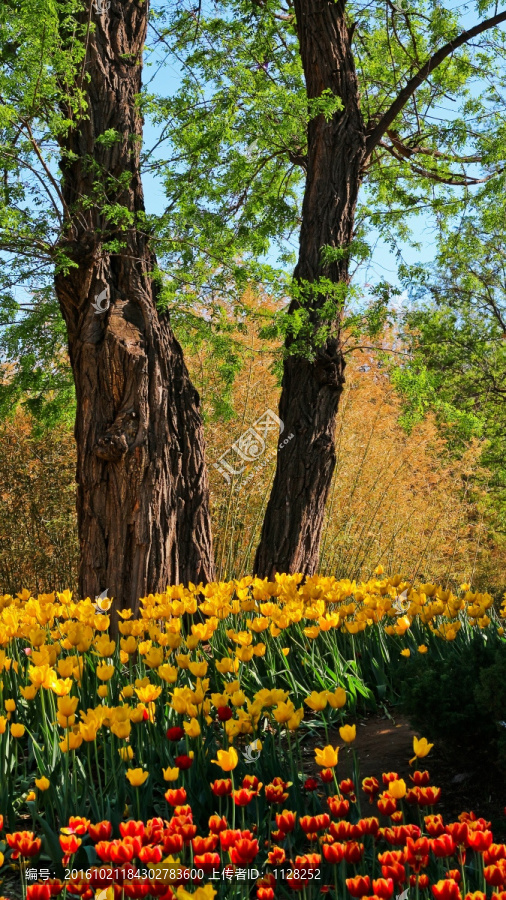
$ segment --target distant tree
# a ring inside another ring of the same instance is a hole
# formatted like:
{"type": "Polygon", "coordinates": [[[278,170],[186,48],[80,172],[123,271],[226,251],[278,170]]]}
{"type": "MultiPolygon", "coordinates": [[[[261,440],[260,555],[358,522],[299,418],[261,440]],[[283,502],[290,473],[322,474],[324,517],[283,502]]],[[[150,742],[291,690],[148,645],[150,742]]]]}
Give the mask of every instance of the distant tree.
{"type": "Polygon", "coordinates": [[[435,411],[457,451],[474,433],[484,440],[483,461],[490,471],[488,488],[495,507],[497,522],[502,531],[506,530],[506,250],[504,226],[506,205],[500,185],[476,197],[472,206],[450,231],[443,231],[433,264],[406,268],[403,274],[411,296],[411,302],[403,317],[407,354],[394,373],[394,379],[404,398],[404,422],[409,426],[430,411],[435,411]]]}

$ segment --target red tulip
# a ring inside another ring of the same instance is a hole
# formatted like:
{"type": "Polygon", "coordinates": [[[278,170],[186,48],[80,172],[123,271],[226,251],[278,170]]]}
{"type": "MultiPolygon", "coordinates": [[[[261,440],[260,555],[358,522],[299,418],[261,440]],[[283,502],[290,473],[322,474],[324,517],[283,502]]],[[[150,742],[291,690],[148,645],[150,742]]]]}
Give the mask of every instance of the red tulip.
{"type": "Polygon", "coordinates": [[[347,795],[353,793],[355,789],[354,783],[352,779],[348,779],[341,781],[339,787],[342,794],[347,795]]]}
{"type": "Polygon", "coordinates": [[[62,849],[65,855],[71,855],[77,852],[78,849],[82,842],[82,840],[72,833],[73,834],[61,834],[59,838],[59,842],[62,849]]]}
{"type": "Polygon", "coordinates": [[[380,879],[375,879],[372,883],[374,895],[381,898],[381,900],[390,900],[394,890],[394,881],[390,878],[384,878],[380,879]]]}
{"type": "Polygon", "coordinates": [[[284,849],[279,847],[276,847],[268,853],[267,860],[269,864],[274,866],[281,865],[285,862],[286,858],[286,853],[284,849]]]}
{"type": "Polygon", "coordinates": [[[292,812],[288,810],[284,810],[282,813],[278,813],[275,817],[277,828],[285,834],[291,833],[294,830],[296,822],[296,813],[292,812]]]}
{"type": "Polygon", "coordinates": [[[351,802],[337,795],[336,796],[327,798],[327,804],[333,816],[337,818],[344,818],[348,814],[351,802]]]}
{"type": "Polygon", "coordinates": [[[202,854],[196,854],[194,857],[194,866],[203,870],[205,874],[210,874],[215,868],[217,869],[220,865],[220,855],[216,852],[206,852],[202,854]]]}
{"type": "Polygon", "coordinates": [[[445,880],[440,880],[436,885],[432,885],[432,892],[435,900],[461,900],[461,895],[458,884],[453,879],[449,879],[445,880]]]}
{"type": "Polygon", "coordinates": [[[212,792],[215,796],[225,796],[231,794],[232,790],[232,783],[231,779],[217,779],[211,784],[211,788],[212,792]]]}
{"type": "Polygon", "coordinates": [[[431,815],[425,816],[424,820],[426,829],[429,834],[433,837],[437,837],[445,832],[445,827],[443,821],[442,815],[438,814],[439,815],[431,815]]]}
{"type": "MultiPolygon", "coordinates": [[[[468,846],[469,836],[469,826],[464,822],[455,822],[446,826],[446,830],[452,837],[456,844],[460,846],[468,846]]],[[[446,900],[446,898],[442,899],[446,900]]]]}
{"type": "Polygon", "coordinates": [[[506,844],[497,844],[493,843],[485,852],[483,856],[485,866],[495,863],[500,859],[506,859],[506,844]]]}
{"type": "Polygon", "coordinates": [[[349,822],[345,820],[342,820],[336,823],[331,821],[329,828],[330,833],[336,841],[348,841],[351,837],[350,833],[351,827],[349,822]]]}
{"type": "Polygon", "coordinates": [[[93,842],[109,840],[112,833],[112,825],[109,821],[105,820],[95,824],[88,823],[88,832],[93,842]]]}
{"type": "Polygon", "coordinates": [[[42,884],[32,884],[27,886],[27,892],[26,894],[27,900],[50,900],[51,894],[51,889],[49,884],[46,883],[42,884]]]}
{"type": "Polygon", "coordinates": [[[359,862],[362,858],[364,851],[364,845],[355,841],[351,841],[345,844],[344,855],[346,862],[355,864],[359,862]]]}
{"type": "Polygon", "coordinates": [[[447,833],[444,833],[435,838],[430,841],[432,851],[436,857],[441,858],[452,856],[456,850],[456,845],[451,835],[447,833]]]}
{"type": "Polygon", "coordinates": [[[311,792],[316,790],[318,787],[318,782],[316,778],[309,777],[304,783],[304,790],[309,791],[311,792]]]}
{"type": "Polygon", "coordinates": [[[137,836],[142,839],[144,837],[145,827],[142,821],[129,820],[126,822],[119,822],[119,829],[122,837],[130,836],[133,837],[137,836]]]}
{"type": "Polygon", "coordinates": [[[344,857],[344,849],[345,845],[337,842],[330,844],[323,844],[322,849],[324,858],[329,864],[336,865],[340,863],[344,857]]]}
{"type": "Polygon", "coordinates": [[[27,858],[31,858],[35,856],[40,852],[41,844],[41,838],[34,838],[34,833],[30,831],[22,831],[6,835],[6,839],[9,846],[15,851],[12,855],[12,858],[16,859],[20,856],[27,858]]]}
{"type": "Polygon", "coordinates": [[[357,824],[360,828],[363,835],[370,835],[375,836],[378,834],[379,826],[379,820],[374,817],[369,817],[364,819],[359,820],[357,824]]]}
{"type": "Polygon", "coordinates": [[[208,821],[210,831],[215,834],[218,834],[228,828],[227,821],[225,817],[221,817],[217,815],[212,815],[208,821]]]}
{"type": "Polygon", "coordinates": [[[406,879],[406,873],[404,865],[399,862],[393,862],[386,865],[381,865],[382,876],[387,879],[392,879],[395,884],[402,884],[406,879]]]}
{"type": "Polygon", "coordinates": [[[493,835],[491,831],[473,830],[469,832],[468,842],[469,846],[479,853],[484,853],[491,845],[493,841],[493,835]]]}
{"type": "Polygon", "coordinates": [[[162,848],[158,845],[147,845],[142,847],[141,847],[137,855],[141,862],[148,864],[161,862],[163,855],[162,848]]]}
{"type": "Polygon", "coordinates": [[[430,780],[430,773],[426,770],[424,771],[415,771],[409,776],[414,785],[419,786],[424,786],[428,785],[430,780]]]}
{"type": "Polygon", "coordinates": [[[369,876],[356,875],[355,877],[346,879],[346,885],[350,895],[355,898],[360,898],[370,893],[371,887],[371,880],[369,876]]]}
{"type": "Polygon", "coordinates": [[[374,798],[381,788],[377,779],[373,777],[369,777],[362,780],[362,789],[369,797],[369,802],[372,803],[374,798]]]}
{"type": "Polygon", "coordinates": [[[178,787],[180,788],[170,789],[170,788],[165,792],[164,796],[167,801],[171,806],[175,807],[185,802],[187,796],[186,791],[184,787],[178,787]]]}
{"type": "Polygon", "coordinates": [[[184,843],[182,834],[177,833],[168,833],[166,832],[163,837],[163,849],[164,853],[171,854],[178,853],[182,850],[184,843]]]}
{"type": "Polygon", "coordinates": [[[387,773],[383,773],[382,776],[383,785],[388,786],[391,782],[399,780],[399,776],[398,773],[394,772],[391,772],[387,773]]]}
{"type": "Polygon", "coordinates": [[[234,846],[232,846],[229,852],[232,863],[239,866],[244,866],[252,862],[256,857],[259,851],[258,841],[241,838],[235,842],[234,846]]]}
{"type": "Polygon", "coordinates": [[[421,837],[415,840],[407,836],[405,852],[405,860],[413,871],[417,873],[428,864],[430,847],[429,840],[425,837],[421,837]]]}

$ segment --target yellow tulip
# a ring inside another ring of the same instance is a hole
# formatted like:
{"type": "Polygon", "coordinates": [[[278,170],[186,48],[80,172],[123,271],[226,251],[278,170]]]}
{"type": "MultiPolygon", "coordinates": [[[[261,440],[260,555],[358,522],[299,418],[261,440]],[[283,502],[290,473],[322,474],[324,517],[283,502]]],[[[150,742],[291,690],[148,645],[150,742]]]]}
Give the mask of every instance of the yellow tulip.
{"type": "Polygon", "coordinates": [[[322,768],[333,768],[337,765],[339,748],[333,748],[330,744],[324,748],[315,748],[315,758],[316,764],[322,768]]]}
{"type": "Polygon", "coordinates": [[[95,740],[99,727],[99,723],[91,721],[86,723],[81,722],[79,726],[79,731],[84,741],[88,742],[92,742],[95,740]]]}
{"type": "Polygon", "coordinates": [[[137,641],[134,636],[129,636],[126,638],[120,638],[120,646],[122,651],[127,654],[130,655],[136,652],[137,648],[137,641]]]}
{"type": "Polygon", "coordinates": [[[5,733],[7,725],[7,718],[3,716],[0,716],[0,734],[1,734],[5,733]]]}
{"type": "Polygon", "coordinates": [[[44,776],[40,776],[42,777],[35,779],[35,784],[39,791],[43,792],[49,789],[50,785],[50,781],[44,776]]]}
{"type": "Polygon", "coordinates": [[[29,701],[34,699],[37,694],[38,690],[35,685],[28,685],[25,687],[19,687],[19,692],[24,698],[24,699],[29,701]]]}
{"type": "Polygon", "coordinates": [[[190,662],[188,666],[191,673],[195,677],[203,677],[206,675],[208,668],[208,663],[204,661],[205,662],[190,662]]]}
{"type": "Polygon", "coordinates": [[[227,772],[235,769],[238,764],[238,756],[237,752],[233,747],[228,750],[221,749],[217,751],[218,760],[212,760],[212,762],[218,765],[222,770],[227,772]]]}
{"type": "Polygon", "coordinates": [[[342,740],[346,743],[350,743],[354,741],[356,737],[356,724],[352,725],[344,725],[339,728],[339,733],[342,740]]]}
{"type": "Polygon", "coordinates": [[[144,771],[140,768],[134,769],[127,769],[126,776],[129,782],[133,786],[138,787],[144,784],[149,777],[149,773],[144,771]]]}
{"type": "Polygon", "coordinates": [[[158,676],[164,681],[168,683],[176,683],[178,676],[178,669],[175,667],[168,664],[164,664],[159,667],[157,671],[158,676]]]}
{"type": "Polygon", "coordinates": [[[116,721],[111,724],[110,729],[113,734],[120,739],[126,739],[130,735],[131,729],[131,724],[129,720],[124,721],[116,721]]]}
{"type": "Polygon", "coordinates": [[[144,661],[147,666],[154,669],[158,668],[163,662],[164,655],[163,653],[163,649],[159,647],[151,647],[148,651],[144,656],[144,661]]]}
{"type": "Polygon", "coordinates": [[[10,729],[11,733],[14,738],[22,738],[25,733],[25,725],[18,723],[12,723],[10,729]]]}
{"type": "Polygon", "coordinates": [[[422,738],[418,739],[415,735],[413,738],[413,743],[414,757],[410,761],[410,765],[418,758],[422,758],[426,757],[435,744],[429,743],[426,738],[422,738]]]}
{"type": "Polygon", "coordinates": [[[104,634],[97,638],[94,643],[96,649],[102,658],[112,657],[116,648],[116,643],[110,640],[108,635],[104,634]]]}
{"type": "Polygon", "coordinates": [[[346,703],[346,691],[341,687],[337,687],[333,692],[329,691],[325,692],[329,706],[334,709],[338,708],[342,708],[346,703]]]}
{"type": "Polygon", "coordinates": [[[411,653],[409,648],[406,648],[401,651],[400,655],[404,657],[410,657],[411,653]]]}
{"type": "Polygon", "coordinates": [[[60,714],[64,717],[68,718],[72,716],[75,712],[77,708],[78,704],[78,698],[74,697],[67,696],[58,697],[57,704],[58,710],[60,714]]]}
{"type": "Polygon", "coordinates": [[[428,651],[428,649],[426,645],[424,644],[422,644],[418,646],[418,652],[422,654],[427,653],[428,651]]]}
{"type": "Polygon", "coordinates": [[[171,782],[176,780],[179,776],[179,767],[169,767],[162,770],[163,774],[164,780],[171,782]]]}
{"type": "Polygon", "coordinates": [[[32,684],[38,687],[42,687],[49,690],[56,679],[56,674],[52,668],[46,664],[41,666],[30,667],[28,671],[28,675],[32,684]]]}
{"type": "Polygon", "coordinates": [[[140,701],[144,703],[149,703],[155,701],[160,695],[162,691],[162,687],[149,684],[142,687],[134,689],[140,701]]]}
{"type": "Polygon", "coordinates": [[[61,678],[68,678],[72,676],[75,663],[75,658],[71,656],[58,660],[57,665],[58,672],[61,678]]]}
{"type": "Polygon", "coordinates": [[[63,740],[59,742],[60,749],[64,753],[70,750],[74,750],[78,749],[81,745],[83,741],[83,737],[80,732],[76,734],[70,730],[65,736],[63,740]]]}
{"type": "Polygon", "coordinates": [[[190,722],[183,722],[183,726],[186,733],[189,737],[193,738],[198,737],[201,733],[200,725],[197,719],[193,718],[190,722]]]}
{"type": "Polygon", "coordinates": [[[133,747],[127,746],[125,747],[121,747],[118,751],[121,759],[125,762],[132,760],[134,756],[133,747]]]}
{"type": "Polygon", "coordinates": [[[209,884],[203,887],[198,887],[195,891],[191,892],[187,891],[183,886],[178,887],[176,894],[178,900],[213,900],[217,892],[212,885],[209,884]]]}
{"type": "Polygon", "coordinates": [[[273,713],[274,717],[279,724],[283,724],[287,722],[291,719],[295,712],[295,708],[291,700],[286,702],[281,702],[274,708],[273,713]]]}
{"type": "Polygon", "coordinates": [[[226,674],[238,671],[239,667],[239,660],[225,657],[220,661],[216,661],[215,664],[216,669],[222,674],[226,674]]]}
{"type": "Polygon", "coordinates": [[[72,678],[67,678],[55,679],[51,685],[51,689],[53,693],[60,697],[63,697],[67,695],[71,692],[73,684],[72,678]]]}
{"type": "Polygon", "coordinates": [[[406,783],[402,778],[397,780],[391,781],[388,785],[388,792],[390,796],[396,799],[401,799],[405,796],[407,791],[406,783]]]}
{"type": "Polygon", "coordinates": [[[327,693],[326,691],[319,692],[315,691],[312,691],[311,695],[303,701],[308,706],[314,711],[321,711],[326,708],[328,702],[327,693]]]}
{"type": "Polygon", "coordinates": [[[4,703],[5,710],[8,712],[13,712],[16,708],[16,703],[14,699],[6,699],[4,703]]]}
{"type": "Polygon", "coordinates": [[[102,681],[106,681],[110,680],[113,676],[115,669],[114,665],[101,665],[97,667],[96,672],[97,677],[102,681]]]}
{"type": "Polygon", "coordinates": [[[36,794],[33,790],[29,792],[26,797],[26,802],[31,802],[35,800],[36,798],[36,794]]]}

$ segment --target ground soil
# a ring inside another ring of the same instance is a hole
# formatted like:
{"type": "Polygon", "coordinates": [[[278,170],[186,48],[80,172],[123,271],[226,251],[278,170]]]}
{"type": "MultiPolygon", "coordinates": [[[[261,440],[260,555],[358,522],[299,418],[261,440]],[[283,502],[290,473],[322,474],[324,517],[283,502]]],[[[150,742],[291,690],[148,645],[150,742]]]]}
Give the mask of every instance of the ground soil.
{"type": "MultiPolygon", "coordinates": [[[[506,804],[506,786],[505,779],[488,756],[486,747],[481,747],[477,736],[470,736],[469,745],[461,747],[450,756],[444,746],[436,742],[428,757],[420,761],[418,768],[430,770],[431,784],[442,788],[441,799],[434,811],[442,813],[446,821],[452,821],[463,811],[470,811],[491,821],[495,840],[506,840],[506,819],[504,811],[506,804]]],[[[380,779],[383,772],[395,771],[410,784],[409,777],[415,767],[409,765],[409,759],[413,757],[413,737],[415,733],[404,716],[393,713],[391,717],[375,714],[357,720],[357,735],[354,745],[359,757],[361,777],[372,775],[380,779]]],[[[344,749],[340,751],[338,770],[339,777],[346,778],[352,776],[352,754],[344,749]]],[[[305,744],[305,753],[309,764],[314,757],[314,746],[323,746],[321,739],[315,738],[305,744]]],[[[344,746],[337,729],[328,733],[333,746],[344,746]]]]}

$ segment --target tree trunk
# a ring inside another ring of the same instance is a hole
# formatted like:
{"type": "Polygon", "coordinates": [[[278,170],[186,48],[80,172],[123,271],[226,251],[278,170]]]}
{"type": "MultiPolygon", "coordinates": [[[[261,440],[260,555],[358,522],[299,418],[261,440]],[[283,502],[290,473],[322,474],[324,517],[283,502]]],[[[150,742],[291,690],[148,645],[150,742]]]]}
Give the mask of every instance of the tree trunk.
{"type": "MultiPolygon", "coordinates": [[[[343,0],[294,0],[300,49],[309,100],[320,97],[325,90],[342,100],[342,107],[328,122],[322,114],[312,118],[308,126],[307,178],[303,203],[299,257],[293,278],[310,302],[310,323],[314,335],[323,323],[322,308],[329,296],[306,288],[323,278],[343,287],[348,283],[348,254],[335,254],[333,262],[327,265],[322,257],[322,246],[347,249],[353,237],[355,210],[365,156],[365,131],[359,104],[358,87],[351,47],[351,36],[346,25],[343,0]]],[[[284,434],[294,433],[294,438],[278,450],[277,467],[255,560],[254,573],[270,578],[277,572],[300,572],[311,575],[317,568],[325,507],[336,462],[334,437],[337,409],[344,382],[345,364],[340,341],[340,314],[336,312],[324,343],[315,347],[312,360],[290,353],[292,338],[287,339],[279,414],[284,426],[284,434]]],[[[299,306],[299,301],[294,298],[290,308],[292,312],[299,306]]]]}
{"type": "Polygon", "coordinates": [[[108,5],[94,0],[88,18],[96,27],[89,32],[83,85],[89,109],[62,142],[62,186],[67,228],[59,250],[74,262],[72,268],[59,267],[54,282],[68,332],[69,353],[76,386],[77,504],[81,558],[79,584],[81,595],[94,597],[106,588],[118,607],[137,608],[139,598],[172,584],[213,580],[214,570],[209,510],[209,492],[198,394],[191,383],[180,346],[171,329],[168,316],[157,311],[159,288],[153,276],[157,264],[145,229],[143,193],[140,176],[140,152],[143,121],[136,102],[141,88],[142,52],[146,34],[148,10],[147,0],[112,0],[108,5]],[[106,246],[111,241],[121,242],[116,247],[106,246]]]}

